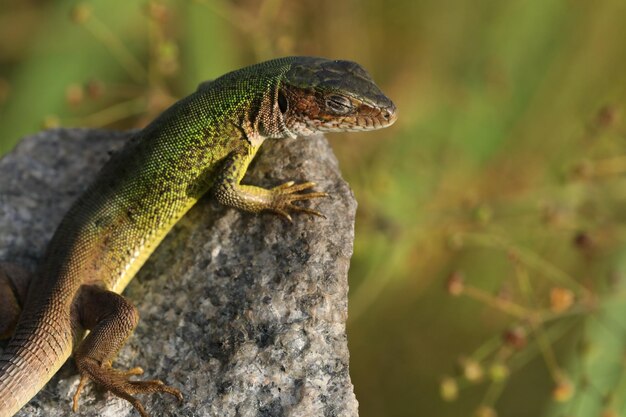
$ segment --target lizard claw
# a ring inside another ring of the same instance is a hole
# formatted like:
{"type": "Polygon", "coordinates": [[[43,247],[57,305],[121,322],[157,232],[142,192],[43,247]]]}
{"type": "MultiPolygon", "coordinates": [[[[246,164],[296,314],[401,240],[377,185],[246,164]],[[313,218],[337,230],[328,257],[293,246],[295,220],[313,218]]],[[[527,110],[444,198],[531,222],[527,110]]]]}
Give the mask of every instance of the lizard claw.
{"type": "Polygon", "coordinates": [[[280,209],[268,209],[275,213],[281,216],[291,223],[293,223],[293,220],[291,216],[287,211],[280,209]]]}
{"type": "Polygon", "coordinates": [[[311,200],[318,198],[324,198],[330,196],[324,192],[318,192],[298,193],[301,191],[311,189],[317,185],[313,182],[306,182],[297,184],[293,181],[288,181],[269,190],[273,196],[271,203],[267,209],[276,213],[282,216],[293,224],[293,220],[289,212],[301,212],[324,218],[326,217],[319,211],[299,206],[293,203],[297,201],[311,200]]]}
{"type": "Polygon", "coordinates": [[[309,214],[326,219],[326,216],[320,212],[316,210],[302,207],[295,207],[294,210],[305,213],[309,214]]]}
{"type": "Polygon", "coordinates": [[[150,417],[143,405],[134,395],[137,394],[144,394],[161,392],[169,394],[177,398],[181,403],[183,400],[183,396],[180,390],[166,385],[161,380],[146,380],[142,381],[130,380],[129,377],[143,374],[143,368],[137,367],[124,371],[115,369],[108,365],[101,366],[90,360],[84,360],[79,367],[81,371],[81,378],[78,386],[73,398],[73,410],[75,413],[78,409],[78,401],[81,393],[85,385],[88,380],[93,380],[117,396],[129,401],[142,417],[150,417]]]}
{"type": "Polygon", "coordinates": [[[272,187],[272,191],[277,191],[290,188],[291,187],[296,183],[293,181],[289,181],[287,182],[286,182],[273,188],[272,187]]]}

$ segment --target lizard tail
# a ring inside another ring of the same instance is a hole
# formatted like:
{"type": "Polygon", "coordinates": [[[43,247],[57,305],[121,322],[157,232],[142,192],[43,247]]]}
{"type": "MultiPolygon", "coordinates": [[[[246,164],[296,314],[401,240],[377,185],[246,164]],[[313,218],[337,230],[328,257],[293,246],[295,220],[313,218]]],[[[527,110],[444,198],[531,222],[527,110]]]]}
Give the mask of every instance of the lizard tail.
{"type": "Polygon", "coordinates": [[[34,322],[30,323],[22,321],[0,358],[0,417],[11,417],[28,402],[31,398],[35,396],[60,368],[70,355],[71,351],[71,338],[61,332],[57,332],[58,326],[51,323],[43,324],[34,322]]]}

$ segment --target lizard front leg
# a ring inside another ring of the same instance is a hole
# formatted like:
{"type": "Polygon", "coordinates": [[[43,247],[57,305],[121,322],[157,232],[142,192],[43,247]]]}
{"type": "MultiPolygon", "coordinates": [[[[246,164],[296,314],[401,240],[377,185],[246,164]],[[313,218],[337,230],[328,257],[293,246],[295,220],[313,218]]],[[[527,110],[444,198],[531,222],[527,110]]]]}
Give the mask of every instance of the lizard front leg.
{"type": "Polygon", "coordinates": [[[270,189],[266,189],[262,187],[240,184],[250,163],[258,150],[259,146],[251,146],[247,145],[232,152],[225,160],[212,188],[212,192],[217,201],[224,205],[255,213],[266,210],[274,212],[292,221],[289,211],[303,212],[318,216],[324,217],[319,211],[299,206],[293,202],[329,196],[323,192],[299,193],[312,188],[316,185],[313,181],[295,184],[292,180],[270,189]]]}
{"type": "Polygon", "coordinates": [[[78,407],[78,398],[86,382],[90,379],[116,395],[129,401],[143,417],[148,417],[147,413],[139,400],[133,395],[161,392],[169,393],[182,401],[183,397],[179,390],[168,386],[159,380],[138,381],[129,379],[130,376],[143,374],[143,369],[137,367],[124,371],[112,368],[112,361],[118,352],[135,329],[138,321],[138,314],[136,308],[127,300],[123,296],[94,285],[85,285],[81,287],[76,302],[76,310],[81,327],[91,331],[79,345],[74,355],[81,377],[80,383],[74,396],[74,412],[78,407]]]}

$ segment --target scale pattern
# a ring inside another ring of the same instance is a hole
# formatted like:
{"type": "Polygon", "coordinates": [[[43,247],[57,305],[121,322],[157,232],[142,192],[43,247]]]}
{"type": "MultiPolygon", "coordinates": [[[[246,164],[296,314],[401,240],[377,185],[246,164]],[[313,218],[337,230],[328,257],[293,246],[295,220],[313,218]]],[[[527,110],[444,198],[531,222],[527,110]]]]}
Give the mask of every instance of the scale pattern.
{"type": "Polygon", "coordinates": [[[264,139],[290,137],[323,131],[368,130],[387,126],[395,122],[395,107],[357,63],[308,57],[289,57],[269,61],[229,73],[213,81],[202,83],[196,92],[176,103],[135,136],[105,165],[92,184],[67,213],[53,237],[38,272],[34,277],[15,332],[0,360],[0,417],[10,417],[38,392],[74,351],[77,364],[83,380],[92,380],[131,402],[143,417],[148,415],[133,394],[162,391],[182,398],[180,392],[157,381],[129,382],[128,377],[133,371],[123,372],[111,368],[111,362],[137,324],[137,313],[131,303],[119,295],[171,228],[204,193],[211,192],[218,202],[251,212],[270,210],[291,219],[289,212],[319,213],[293,203],[326,195],[321,192],[306,192],[315,185],[289,182],[269,190],[239,183],[264,139]]]}

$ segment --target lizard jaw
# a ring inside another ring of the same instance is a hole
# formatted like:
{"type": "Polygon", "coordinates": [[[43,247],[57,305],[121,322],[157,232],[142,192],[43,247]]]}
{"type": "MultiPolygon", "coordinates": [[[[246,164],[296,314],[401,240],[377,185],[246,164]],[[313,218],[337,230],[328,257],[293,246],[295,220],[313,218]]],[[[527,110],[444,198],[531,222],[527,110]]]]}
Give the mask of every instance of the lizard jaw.
{"type": "Polygon", "coordinates": [[[378,130],[393,125],[397,119],[397,113],[395,105],[393,103],[389,106],[385,107],[371,107],[363,104],[357,114],[324,118],[312,118],[302,113],[299,118],[294,118],[288,123],[290,131],[299,135],[310,135],[319,132],[348,132],[378,130]]]}

